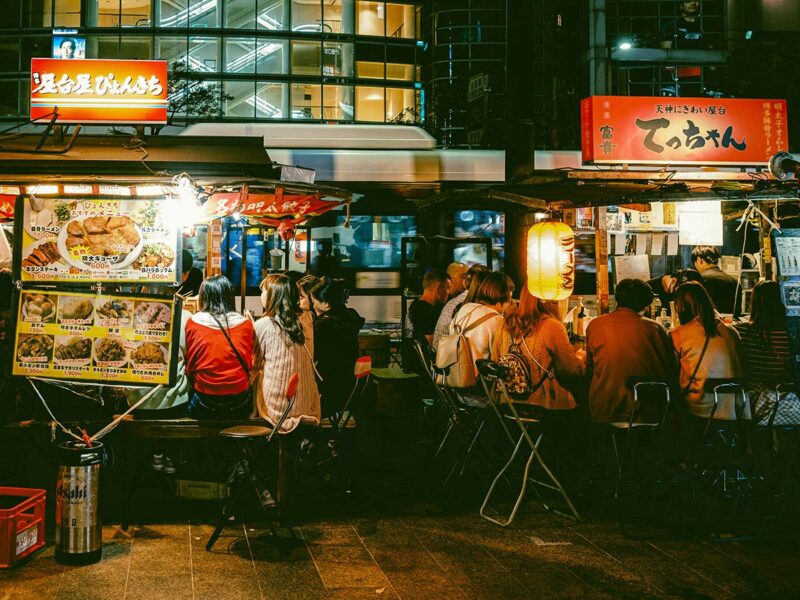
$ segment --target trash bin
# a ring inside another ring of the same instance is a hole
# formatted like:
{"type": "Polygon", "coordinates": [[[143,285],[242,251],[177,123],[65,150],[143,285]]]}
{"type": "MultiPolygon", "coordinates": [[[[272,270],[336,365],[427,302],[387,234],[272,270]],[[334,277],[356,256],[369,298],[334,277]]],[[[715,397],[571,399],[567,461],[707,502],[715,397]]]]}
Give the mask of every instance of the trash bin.
{"type": "Polygon", "coordinates": [[[59,445],[59,468],[56,489],[55,559],[61,564],[84,565],[97,562],[101,559],[102,549],[102,530],[99,518],[98,501],[100,467],[102,460],[103,445],[97,442],[90,448],[81,442],[71,441],[59,445]]]}

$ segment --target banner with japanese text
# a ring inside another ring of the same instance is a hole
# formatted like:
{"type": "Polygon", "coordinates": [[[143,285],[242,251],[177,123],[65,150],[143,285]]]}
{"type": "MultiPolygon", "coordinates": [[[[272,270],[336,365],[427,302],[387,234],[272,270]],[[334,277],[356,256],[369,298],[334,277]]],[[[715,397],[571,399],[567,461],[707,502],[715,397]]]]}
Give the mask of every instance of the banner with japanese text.
{"type": "Polygon", "coordinates": [[[131,383],[142,385],[170,384],[175,382],[178,353],[180,299],[162,296],[79,293],[30,288],[20,291],[17,306],[12,374],[19,376],[52,378],[78,382],[131,383]]]}
{"type": "Polygon", "coordinates": [[[788,149],[787,109],[785,100],[764,99],[593,96],[583,100],[581,108],[582,142],[582,160],[584,164],[659,164],[682,165],[765,165],[776,152],[788,149]]]}
{"type": "Polygon", "coordinates": [[[37,119],[49,115],[58,107],[58,123],[146,124],[165,124],[167,120],[167,62],[147,60],[70,60],[43,58],[33,58],[31,64],[31,100],[30,119],[37,119]]]}
{"type": "Polygon", "coordinates": [[[31,194],[18,197],[15,209],[14,230],[14,276],[23,282],[60,283],[87,285],[102,283],[173,284],[181,280],[181,267],[178,228],[173,215],[178,208],[174,199],[158,198],[150,199],[128,198],[82,199],[57,196],[46,197],[31,194]]]}

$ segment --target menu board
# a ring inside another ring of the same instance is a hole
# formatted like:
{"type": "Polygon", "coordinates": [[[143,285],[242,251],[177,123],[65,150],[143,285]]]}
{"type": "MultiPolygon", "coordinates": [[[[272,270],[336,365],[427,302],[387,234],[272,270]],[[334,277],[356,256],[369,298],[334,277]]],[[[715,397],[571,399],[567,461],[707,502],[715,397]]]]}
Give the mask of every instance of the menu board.
{"type": "Polygon", "coordinates": [[[46,198],[29,195],[18,197],[15,215],[21,215],[15,222],[14,277],[24,282],[56,282],[88,285],[97,282],[168,284],[180,281],[180,260],[178,227],[166,212],[174,199],[132,199],[122,198],[100,199],[46,198]]]}
{"type": "Polygon", "coordinates": [[[79,382],[132,383],[142,385],[171,384],[175,382],[180,321],[179,317],[180,300],[162,296],[77,293],[38,289],[27,289],[20,292],[17,306],[12,375],[61,379],[79,382]]]}

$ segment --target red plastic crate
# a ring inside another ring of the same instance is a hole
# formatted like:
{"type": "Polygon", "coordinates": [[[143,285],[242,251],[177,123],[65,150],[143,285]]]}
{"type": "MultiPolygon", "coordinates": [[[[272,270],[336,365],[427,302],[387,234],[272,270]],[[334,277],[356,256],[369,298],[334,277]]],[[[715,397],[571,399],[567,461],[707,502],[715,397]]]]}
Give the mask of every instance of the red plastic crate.
{"type": "Polygon", "coordinates": [[[45,525],[45,490],[24,488],[6,487],[0,487],[0,545],[0,568],[6,568],[45,545],[44,533],[45,525]],[[14,502],[14,498],[17,502],[9,508],[2,507],[14,502]]]}

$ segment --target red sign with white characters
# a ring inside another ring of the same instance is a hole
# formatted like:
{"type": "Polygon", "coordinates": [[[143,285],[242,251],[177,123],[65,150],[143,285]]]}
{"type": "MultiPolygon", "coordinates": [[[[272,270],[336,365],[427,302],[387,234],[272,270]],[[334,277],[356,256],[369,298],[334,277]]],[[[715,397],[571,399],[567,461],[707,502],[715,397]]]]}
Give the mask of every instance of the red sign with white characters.
{"type": "Polygon", "coordinates": [[[788,149],[786,100],[711,98],[592,96],[581,101],[582,163],[597,164],[721,165],[765,165],[776,152],[788,149]]]}
{"type": "Polygon", "coordinates": [[[57,106],[59,123],[150,124],[165,124],[167,120],[167,61],[142,60],[78,60],[33,58],[31,66],[31,104],[30,115],[32,120],[51,115],[57,106]]]}

